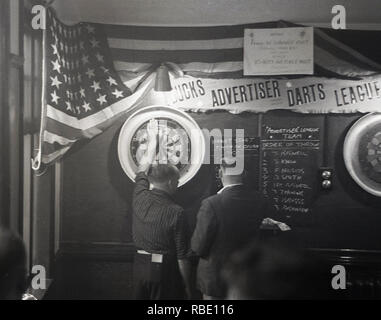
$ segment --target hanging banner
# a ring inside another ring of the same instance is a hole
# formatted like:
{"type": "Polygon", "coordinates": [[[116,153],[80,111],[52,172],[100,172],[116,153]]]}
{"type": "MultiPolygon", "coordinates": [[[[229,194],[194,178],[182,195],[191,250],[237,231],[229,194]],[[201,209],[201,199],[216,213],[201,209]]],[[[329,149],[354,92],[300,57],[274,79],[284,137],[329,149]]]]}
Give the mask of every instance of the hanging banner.
{"type": "Polygon", "coordinates": [[[235,113],[247,111],[252,112],[265,112],[270,110],[281,109],[304,113],[330,113],[381,112],[381,75],[373,77],[368,77],[361,80],[344,80],[310,77],[295,79],[262,79],[258,78],[236,79],[211,79],[187,77],[176,78],[172,80],[172,106],[186,111],[203,112],[214,110],[225,110],[235,113]]]}

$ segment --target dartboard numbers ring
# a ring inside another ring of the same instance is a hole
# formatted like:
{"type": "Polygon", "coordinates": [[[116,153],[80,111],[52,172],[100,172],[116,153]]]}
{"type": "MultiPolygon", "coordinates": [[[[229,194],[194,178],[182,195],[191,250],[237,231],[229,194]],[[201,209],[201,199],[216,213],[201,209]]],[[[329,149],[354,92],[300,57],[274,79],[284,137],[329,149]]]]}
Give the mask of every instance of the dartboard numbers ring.
{"type": "Polygon", "coordinates": [[[372,113],[366,115],[358,120],[350,129],[347,134],[344,143],[343,154],[346,167],[353,180],[363,189],[374,196],[381,197],[381,114],[376,113],[372,113]]]}
{"type": "Polygon", "coordinates": [[[205,139],[203,133],[194,119],[184,112],[167,106],[151,106],[140,109],[127,119],[122,128],[119,136],[118,145],[118,154],[121,165],[124,171],[131,180],[134,180],[137,172],[141,157],[143,156],[147,148],[148,140],[148,135],[146,130],[149,120],[154,119],[158,120],[158,142],[156,160],[162,163],[166,161],[178,167],[180,174],[179,186],[181,186],[190,180],[199,170],[203,162],[205,154],[205,139]]]}

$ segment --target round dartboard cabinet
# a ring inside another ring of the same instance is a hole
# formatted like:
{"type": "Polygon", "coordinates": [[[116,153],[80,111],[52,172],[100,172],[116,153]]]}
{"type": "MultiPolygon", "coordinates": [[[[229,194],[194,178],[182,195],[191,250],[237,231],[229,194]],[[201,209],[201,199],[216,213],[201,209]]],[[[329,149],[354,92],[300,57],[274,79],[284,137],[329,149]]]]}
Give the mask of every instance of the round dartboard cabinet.
{"type": "Polygon", "coordinates": [[[127,119],[122,128],[119,136],[118,145],[118,154],[121,165],[124,171],[131,180],[135,179],[140,161],[147,148],[147,124],[152,119],[158,120],[158,145],[156,155],[156,161],[171,163],[179,169],[180,173],[179,186],[183,185],[191,179],[198,171],[203,163],[205,152],[205,141],[203,133],[196,122],[189,115],[182,111],[166,106],[150,106],[138,110],[127,119]]]}
{"type": "Polygon", "coordinates": [[[347,170],[356,183],[363,189],[374,196],[381,197],[381,114],[375,114],[368,114],[358,120],[350,129],[344,141],[344,159],[347,170]]]}

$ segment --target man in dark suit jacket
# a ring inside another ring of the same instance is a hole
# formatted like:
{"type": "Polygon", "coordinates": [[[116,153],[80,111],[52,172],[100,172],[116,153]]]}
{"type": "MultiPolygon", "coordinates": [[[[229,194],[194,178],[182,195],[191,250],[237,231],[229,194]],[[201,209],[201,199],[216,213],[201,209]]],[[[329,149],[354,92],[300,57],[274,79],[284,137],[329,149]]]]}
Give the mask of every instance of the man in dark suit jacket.
{"type": "Polygon", "coordinates": [[[204,299],[223,299],[226,294],[226,287],[222,280],[220,273],[232,253],[237,250],[242,248],[249,243],[255,240],[268,205],[266,200],[259,194],[251,191],[244,185],[243,172],[240,174],[231,174],[231,166],[224,160],[218,173],[224,186],[217,194],[203,200],[197,218],[196,227],[191,240],[191,248],[200,258],[197,273],[197,279],[198,289],[202,292],[204,299]]]}

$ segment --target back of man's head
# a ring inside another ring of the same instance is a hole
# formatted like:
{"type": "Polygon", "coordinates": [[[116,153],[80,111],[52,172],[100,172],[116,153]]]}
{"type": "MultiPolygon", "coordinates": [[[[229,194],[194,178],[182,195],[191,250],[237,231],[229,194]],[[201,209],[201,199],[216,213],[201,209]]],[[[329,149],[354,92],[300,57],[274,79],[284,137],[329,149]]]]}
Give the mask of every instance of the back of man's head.
{"type": "Polygon", "coordinates": [[[159,164],[161,163],[152,165],[148,173],[148,177],[151,184],[156,188],[164,189],[169,192],[172,193],[177,189],[178,181],[180,176],[179,171],[175,165],[169,164],[159,164]]]}
{"type": "Polygon", "coordinates": [[[223,184],[238,183],[242,183],[244,180],[245,175],[244,164],[244,159],[238,158],[234,158],[224,157],[220,165],[220,177],[223,183],[223,184]]]}
{"type": "Polygon", "coordinates": [[[19,300],[24,292],[26,283],[26,257],[25,248],[22,240],[12,232],[0,227],[0,300],[19,300]]]}

